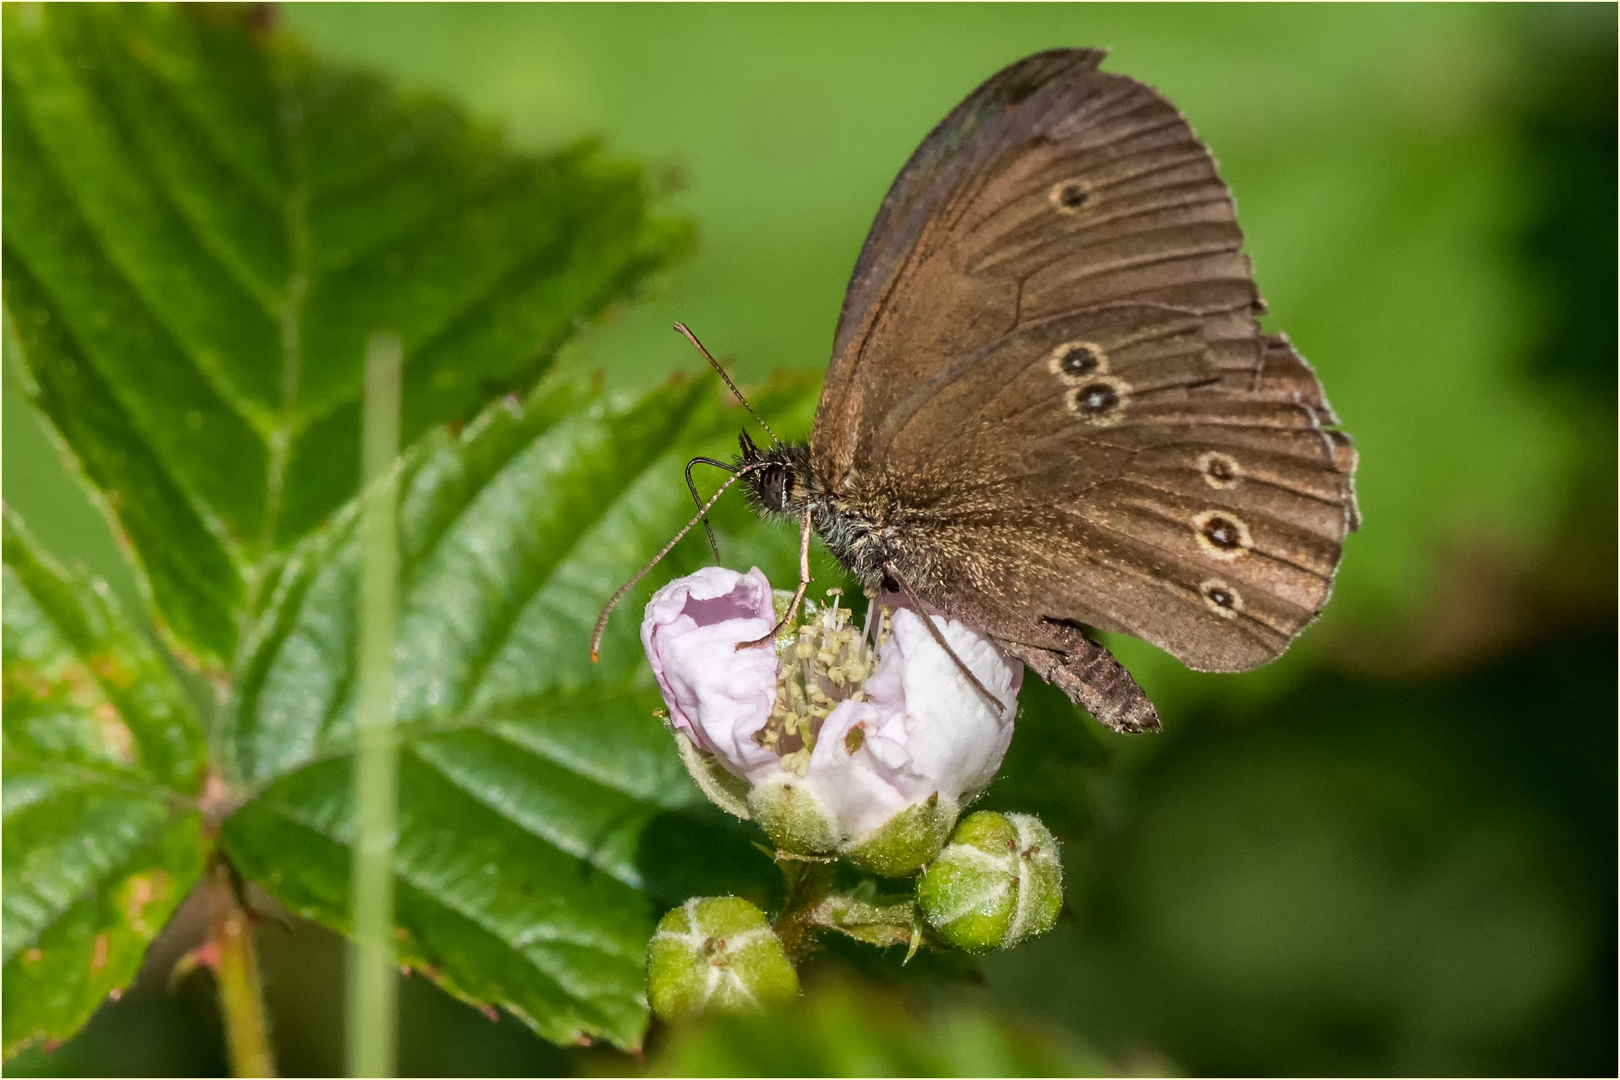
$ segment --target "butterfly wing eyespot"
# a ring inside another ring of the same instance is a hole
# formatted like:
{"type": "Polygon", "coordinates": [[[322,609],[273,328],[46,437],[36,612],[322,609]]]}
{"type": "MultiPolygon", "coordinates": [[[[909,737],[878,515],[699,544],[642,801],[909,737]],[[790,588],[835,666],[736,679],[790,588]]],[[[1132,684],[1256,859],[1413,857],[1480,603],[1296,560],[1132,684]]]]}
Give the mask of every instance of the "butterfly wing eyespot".
{"type": "Polygon", "coordinates": [[[1236,458],[1229,454],[1212,450],[1201,453],[1197,460],[1197,468],[1209,486],[1222,490],[1230,490],[1236,488],[1243,471],[1236,458]]]}
{"type": "Polygon", "coordinates": [[[1204,552],[1217,559],[1232,560],[1239,558],[1252,548],[1253,542],[1247,524],[1235,515],[1225,510],[1207,510],[1193,516],[1193,526],[1197,543],[1204,552]]]}
{"type": "Polygon", "coordinates": [[[1048,359],[1048,370],[1066,384],[1077,385],[1087,380],[1090,376],[1109,373],[1108,356],[1102,347],[1094,342],[1077,340],[1063,343],[1052,350],[1048,359]]]}
{"type": "Polygon", "coordinates": [[[1087,379],[1065,395],[1065,403],[1070,412],[1077,414],[1090,425],[1102,427],[1118,424],[1123,418],[1132,394],[1132,385],[1126,380],[1116,376],[1100,376],[1087,379]]]}
{"type": "Polygon", "coordinates": [[[1048,198],[1053,207],[1063,214],[1070,215],[1079,213],[1091,199],[1091,187],[1084,180],[1070,179],[1057,182],[1049,189],[1048,198]]]}
{"type": "Polygon", "coordinates": [[[1199,586],[1199,590],[1207,606],[1222,618],[1231,619],[1244,610],[1244,605],[1241,595],[1229,583],[1217,578],[1204,580],[1199,586]]]}

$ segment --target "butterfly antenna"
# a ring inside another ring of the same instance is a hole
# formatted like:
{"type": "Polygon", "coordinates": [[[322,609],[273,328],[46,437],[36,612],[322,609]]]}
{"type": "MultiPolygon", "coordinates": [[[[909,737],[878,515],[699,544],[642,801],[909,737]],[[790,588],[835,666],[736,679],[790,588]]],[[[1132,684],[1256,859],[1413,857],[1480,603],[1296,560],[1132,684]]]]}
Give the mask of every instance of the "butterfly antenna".
{"type": "Polygon", "coordinates": [[[723,380],[742,405],[770,435],[774,442],[780,445],[781,441],[769,425],[752,407],[726,372],[684,323],[676,321],[673,328],[681,333],[706,359],[723,380]]]}
{"type": "Polygon", "coordinates": [[[599,649],[609,617],[619,601],[641,581],[705,516],[726,490],[745,475],[765,466],[767,462],[758,463],[740,468],[727,479],[716,492],[655,556],[629,580],[618,588],[600,614],[592,635],[590,654],[593,663],[599,660],[599,649]]]}

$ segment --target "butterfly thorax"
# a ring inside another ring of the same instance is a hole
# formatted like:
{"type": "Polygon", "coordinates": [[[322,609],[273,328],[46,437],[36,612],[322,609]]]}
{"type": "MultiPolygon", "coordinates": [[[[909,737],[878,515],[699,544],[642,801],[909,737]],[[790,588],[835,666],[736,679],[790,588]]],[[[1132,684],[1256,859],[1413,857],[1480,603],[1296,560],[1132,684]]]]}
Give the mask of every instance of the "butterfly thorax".
{"type": "Polygon", "coordinates": [[[742,451],[737,463],[739,468],[755,467],[743,480],[751,505],[762,517],[800,522],[808,511],[812,526],[832,554],[866,586],[875,589],[884,581],[884,566],[893,556],[882,518],[874,506],[852,505],[852,500],[834,495],[814,472],[808,445],[783,443],[764,451],[757,447],[745,433],[738,439],[742,451]]]}

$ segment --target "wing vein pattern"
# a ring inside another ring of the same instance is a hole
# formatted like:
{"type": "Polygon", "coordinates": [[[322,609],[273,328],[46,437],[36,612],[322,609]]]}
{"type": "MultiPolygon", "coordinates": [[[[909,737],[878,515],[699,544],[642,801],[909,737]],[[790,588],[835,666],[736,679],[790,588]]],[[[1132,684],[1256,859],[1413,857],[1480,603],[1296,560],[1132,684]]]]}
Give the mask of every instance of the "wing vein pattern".
{"type": "Polygon", "coordinates": [[[1231,197],[1214,160],[1180,112],[1152,87],[1100,69],[1101,51],[1059,50],[1033,56],[1000,72],[957,107],[925,140],[891,187],[857,263],[839,324],[811,447],[812,471],[845,510],[881,527],[920,597],[976,622],[1081,701],[1076,679],[1109,674],[1085,628],[1132,633],[1201,670],[1238,671],[1275,659],[1326,604],[1346,534],[1359,526],[1353,484],[1356,456],[1313,371],[1285,336],[1261,331],[1263,308],[1231,197]]]}

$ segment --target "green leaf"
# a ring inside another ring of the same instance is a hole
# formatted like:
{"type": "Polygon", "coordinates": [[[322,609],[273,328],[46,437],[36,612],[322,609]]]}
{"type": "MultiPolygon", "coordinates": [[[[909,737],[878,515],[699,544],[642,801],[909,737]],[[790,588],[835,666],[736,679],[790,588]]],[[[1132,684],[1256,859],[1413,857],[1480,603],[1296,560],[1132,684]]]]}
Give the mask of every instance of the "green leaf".
{"type": "Polygon", "coordinates": [[[146,948],[202,871],[205,839],[197,803],[206,757],[200,722],[189,699],[159,654],[129,626],[106,586],[47,563],[8,510],[4,522],[3,611],[4,907],[4,1054],[8,1057],[33,1039],[63,1039],[77,1030],[106,996],[132,981],[146,948]]]}
{"type": "Polygon", "coordinates": [[[39,403],[119,517],[173,637],[205,662],[229,662],[236,651],[240,611],[273,569],[265,565],[352,496],[359,480],[357,417],[364,340],[375,329],[398,332],[406,350],[402,437],[407,443],[437,424],[471,416],[492,397],[531,385],[564,341],[689,246],[686,225],[650,216],[642,173],[583,144],[544,158],[511,153],[498,132],[472,123],[444,101],[396,94],[375,78],[318,62],[287,37],[254,27],[251,9],[148,5],[63,7],[40,5],[4,9],[5,297],[39,403]]]}
{"type": "Polygon", "coordinates": [[[1118,1071],[1063,1031],[1046,1025],[996,1014],[981,1000],[964,999],[920,1009],[896,991],[862,984],[846,976],[822,978],[793,1007],[757,1017],[715,1016],[675,1028],[650,1065],[649,1076],[1100,1076],[1118,1071]]]}
{"type": "MultiPolygon", "coordinates": [[[[695,532],[622,605],[609,626],[599,666],[588,659],[590,632],[604,601],[694,512],[681,470],[692,454],[726,455],[747,416],[723,403],[716,379],[675,382],[644,396],[605,395],[575,383],[545,384],[524,402],[499,402],[457,435],[441,430],[405,455],[399,513],[401,569],[395,700],[402,738],[397,883],[400,957],[471,1001],[504,1004],[553,1041],[598,1037],[634,1046],[645,1028],[644,949],[659,914],[693,894],[767,888],[776,871],[747,841],[759,835],[714,811],[694,789],[654,708],[660,704],[637,637],[641,611],[653,586],[710,561],[705,541],[695,532]]],[[[244,806],[224,824],[224,841],[235,864],[298,912],[345,929],[353,822],[350,782],[356,680],[357,503],[293,553],[239,674],[223,743],[228,779],[244,806]]],[[[727,565],[759,565],[781,586],[796,580],[797,530],[762,526],[737,492],[722,502],[713,519],[727,565]]],[[[802,377],[783,381],[757,401],[779,431],[805,431],[815,404],[816,382],[802,377]]],[[[817,585],[849,584],[829,557],[817,554],[817,585]]]]}

